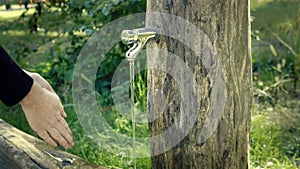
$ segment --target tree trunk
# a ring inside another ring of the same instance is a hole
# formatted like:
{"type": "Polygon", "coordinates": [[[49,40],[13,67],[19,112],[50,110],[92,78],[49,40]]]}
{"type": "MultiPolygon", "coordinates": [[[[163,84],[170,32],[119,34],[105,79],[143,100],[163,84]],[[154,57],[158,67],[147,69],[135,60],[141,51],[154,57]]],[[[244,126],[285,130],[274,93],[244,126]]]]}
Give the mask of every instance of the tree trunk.
{"type": "Polygon", "coordinates": [[[252,98],[252,74],[250,44],[250,23],[249,0],[148,0],[147,7],[147,12],[160,12],[154,16],[148,13],[146,22],[148,27],[155,27],[160,29],[160,35],[155,44],[148,45],[147,55],[148,65],[152,69],[148,69],[148,98],[150,139],[150,144],[152,156],[152,167],[159,169],[218,168],[235,169],[242,169],[249,168],[249,136],[251,120],[252,98]]]}

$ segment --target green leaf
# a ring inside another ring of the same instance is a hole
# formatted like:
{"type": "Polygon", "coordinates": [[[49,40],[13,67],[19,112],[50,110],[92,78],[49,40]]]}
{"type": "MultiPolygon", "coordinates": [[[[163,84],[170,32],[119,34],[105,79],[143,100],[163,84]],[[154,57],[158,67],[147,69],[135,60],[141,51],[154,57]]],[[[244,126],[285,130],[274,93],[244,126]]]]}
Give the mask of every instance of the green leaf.
{"type": "Polygon", "coordinates": [[[272,44],[270,44],[270,49],[273,55],[276,56],[277,56],[277,54],[276,50],[272,44]]]}
{"type": "Polygon", "coordinates": [[[106,16],[108,16],[109,12],[109,11],[108,7],[103,7],[102,9],[102,13],[106,16]]]}
{"type": "Polygon", "coordinates": [[[94,30],[92,29],[84,29],[84,32],[89,36],[93,34],[94,32],[94,30]]]}

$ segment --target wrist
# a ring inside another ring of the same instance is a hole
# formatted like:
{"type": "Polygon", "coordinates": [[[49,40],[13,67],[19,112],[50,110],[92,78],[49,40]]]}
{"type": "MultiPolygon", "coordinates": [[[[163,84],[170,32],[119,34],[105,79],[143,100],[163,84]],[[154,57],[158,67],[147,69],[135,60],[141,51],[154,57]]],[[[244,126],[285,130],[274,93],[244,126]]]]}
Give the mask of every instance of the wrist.
{"type": "Polygon", "coordinates": [[[32,86],[29,92],[20,102],[21,106],[27,106],[33,104],[37,101],[38,101],[36,97],[37,96],[41,95],[42,91],[43,92],[42,88],[38,83],[34,82],[33,82],[32,86]]]}
{"type": "Polygon", "coordinates": [[[37,73],[31,72],[28,71],[23,69],[24,72],[29,76],[34,79],[34,77],[35,77],[37,73]]]}

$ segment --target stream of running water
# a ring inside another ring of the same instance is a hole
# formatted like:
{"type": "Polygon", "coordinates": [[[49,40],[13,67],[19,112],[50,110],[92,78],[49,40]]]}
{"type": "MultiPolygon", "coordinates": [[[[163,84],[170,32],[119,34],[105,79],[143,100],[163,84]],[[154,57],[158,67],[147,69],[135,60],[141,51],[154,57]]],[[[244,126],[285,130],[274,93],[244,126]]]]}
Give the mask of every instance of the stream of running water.
{"type": "Polygon", "coordinates": [[[132,140],[133,156],[134,169],[136,169],[136,152],[135,135],[135,108],[134,91],[135,90],[134,79],[135,72],[134,71],[134,61],[129,61],[130,71],[130,88],[131,92],[130,96],[131,104],[131,110],[132,126],[132,140]]]}

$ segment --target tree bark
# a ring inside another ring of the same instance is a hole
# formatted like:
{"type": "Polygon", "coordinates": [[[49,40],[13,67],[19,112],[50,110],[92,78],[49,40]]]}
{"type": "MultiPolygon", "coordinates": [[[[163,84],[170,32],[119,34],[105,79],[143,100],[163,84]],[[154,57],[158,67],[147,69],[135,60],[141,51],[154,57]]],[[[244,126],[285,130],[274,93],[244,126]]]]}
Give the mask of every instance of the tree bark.
{"type": "Polygon", "coordinates": [[[146,22],[147,27],[157,27],[162,32],[155,44],[148,45],[147,55],[148,65],[161,69],[148,69],[148,101],[149,115],[150,145],[152,156],[152,168],[164,169],[209,168],[240,169],[249,168],[249,136],[251,121],[252,99],[252,67],[250,47],[250,23],[249,0],[148,0],[147,7],[147,12],[157,12],[173,15],[177,17],[171,22],[164,14],[159,18],[148,16],[146,22]],[[191,84],[193,80],[189,80],[187,75],[181,70],[176,62],[175,55],[181,59],[189,69],[199,88],[191,84]],[[172,26],[172,24],[178,25],[180,21],[177,16],[192,24],[204,33],[203,35],[195,34],[190,35],[188,24],[179,24],[179,26],[172,26]],[[186,111],[186,106],[197,107],[195,121],[187,121],[188,115],[193,113],[186,111]],[[184,96],[181,83],[191,86],[185,89],[189,94],[189,100],[184,96]],[[178,36],[170,37],[171,28],[178,32],[178,36]],[[167,71],[170,67],[177,71],[173,75],[167,71]],[[175,132],[163,133],[173,126],[175,132]],[[219,117],[210,112],[222,111],[219,117]],[[195,102],[182,103],[183,101],[197,99],[195,102]],[[180,39],[189,39],[189,42],[180,42],[180,39]],[[221,73],[224,77],[218,77],[217,73],[221,73]],[[175,140],[180,140],[172,146],[175,140]],[[224,101],[224,107],[220,106],[224,101]],[[199,97],[190,96],[194,94],[199,97]],[[189,132],[184,133],[185,129],[189,132]]]}

